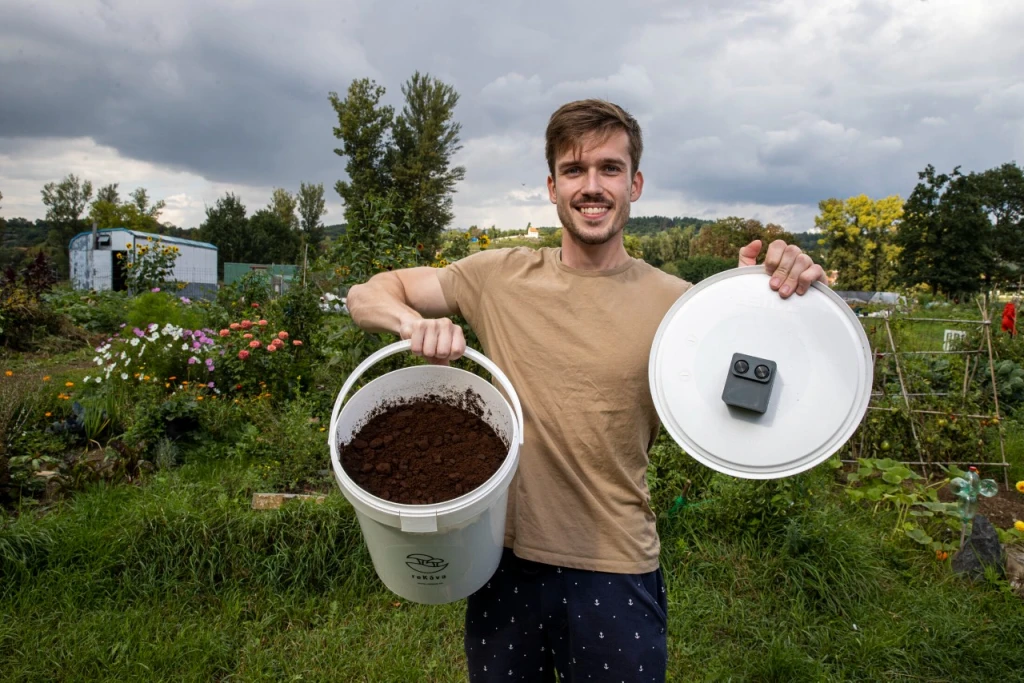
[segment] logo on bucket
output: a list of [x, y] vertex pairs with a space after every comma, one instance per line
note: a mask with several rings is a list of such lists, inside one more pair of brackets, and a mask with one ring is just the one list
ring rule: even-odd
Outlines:
[[448, 562], [440, 558], [435, 558], [429, 555], [421, 553], [414, 553], [407, 556], [407, 566], [411, 569], [419, 573], [426, 574], [434, 574], [443, 570], [448, 567]]

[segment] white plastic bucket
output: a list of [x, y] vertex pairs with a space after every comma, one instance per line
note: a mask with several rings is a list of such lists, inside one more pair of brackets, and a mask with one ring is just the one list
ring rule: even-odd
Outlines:
[[[517, 469], [523, 421], [519, 399], [507, 377], [488, 358], [470, 348], [464, 354], [490, 372], [511, 400], [514, 410], [494, 385], [472, 373], [446, 366], [425, 365], [409, 367], [387, 373], [364, 386], [345, 404], [349, 391], [368, 368], [384, 358], [410, 349], [409, 340], [389, 345], [370, 356], [354, 370], [339, 393], [332, 415], [329, 440], [333, 471], [344, 496], [353, 505], [378, 576], [391, 591], [412, 602], [431, 604], [447, 603], [464, 598], [481, 588], [495, 571], [502, 555], [507, 502], [507, 489]], [[482, 417], [510, 448], [500, 468], [482, 485], [452, 500], [436, 504], [414, 505], [394, 503], [374, 496], [357, 485], [342, 468], [338, 446], [349, 443], [382, 406], [409, 402], [430, 395], [455, 398], [471, 390], [482, 398], [484, 407]]]

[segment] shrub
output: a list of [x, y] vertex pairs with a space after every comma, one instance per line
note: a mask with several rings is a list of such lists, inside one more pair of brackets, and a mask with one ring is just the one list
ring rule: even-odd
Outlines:
[[134, 298], [127, 292], [119, 292], [110, 290], [85, 292], [73, 290], [68, 286], [59, 286], [51, 290], [42, 297], [53, 310], [59, 311], [75, 325], [91, 332], [110, 334], [117, 332], [121, 324], [126, 320]]
[[204, 317], [198, 308], [194, 307], [187, 299], [179, 298], [170, 293], [162, 291], [147, 291], [137, 296], [133, 297], [129, 311], [125, 319], [127, 326], [142, 328], [154, 323], [161, 326], [170, 325], [191, 330], [202, 326]]

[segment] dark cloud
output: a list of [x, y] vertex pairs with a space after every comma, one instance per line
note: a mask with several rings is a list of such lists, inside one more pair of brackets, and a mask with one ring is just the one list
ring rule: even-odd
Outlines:
[[781, 206], [813, 206], [825, 196], [907, 194], [924, 164], [978, 170], [1024, 156], [1024, 53], [1017, 36], [1024, 30], [1024, 7], [1008, 1], [1001, 4], [896, 3], [869, 0], [839, 9], [808, 0], [634, 3], [592, 1], [475, 3], [448, 1], [386, 3], [356, 0], [328, 3], [222, 5], [191, 0], [164, 7], [112, 0], [108, 2], [5, 2], [0, 34], [0, 138], [89, 137], [129, 158], [190, 172], [217, 184], [296, 187], [301, 180], [332, 184], [343, 175], [345, 160], [333, 154], [335, 118], [326, 93], [343, 92], [353, 78], [372, 77], [388, 89], [386, 102], [401, 109], [400, 84], [418, 69], [450, 82], [462, 96], [456, 114], [463, 127], [465, 182], [455, 200], [457, 213], [497, 204], [540, 205], [534, 194], [546, 175], [541, 137], [550, 112], [571, 98], [600, 97], [621, 103], [643, 123], [647, 148], [642, 167], [663, 201]]

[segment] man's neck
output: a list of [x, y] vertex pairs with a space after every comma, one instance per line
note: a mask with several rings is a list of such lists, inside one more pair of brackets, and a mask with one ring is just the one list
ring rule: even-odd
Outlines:
[[562, 237], [561, 260], [563, 264], [570, 268], [587, 271], [598, 271], [611, 270], [619, 267], [628, 262], [631, 258], [625, 250], [621, 233], [614, 238], [603, 244], [595, 245], [579, 243], [567, 230], [563, 229]]

